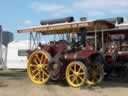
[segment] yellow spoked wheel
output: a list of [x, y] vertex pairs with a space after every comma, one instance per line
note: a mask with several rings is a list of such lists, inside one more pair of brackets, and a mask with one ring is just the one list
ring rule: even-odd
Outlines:
[[75, 62], [72, 62], [67, 66], [66, 71], [66, 79], [69, 85], [73, 87], [79, 87], [85, 84], [86, 83], [87, 75], [87, 69], [85, 65], [81, 62], [77, 61], [73, 61]]
[[101, 64], [94, 64], [90, 65], [90, 66], [88, 74], [89, 73], [88, 75], [87, 84], [93, 86], [91, 85], [95, 85], [101, 83], [104, 77], [104, 70]]
[[29, 78], [31, 79], [33, 83], [38, 84], [43, 84], [47, 82], [49, 78], [49, 73], [47, 69], [47, 67], [49, 60], [49, 56], [47, 52], [40, 50], [41, 51], [36, 51], [31, 54], [28, 61], [28, 65], [27, 70]]

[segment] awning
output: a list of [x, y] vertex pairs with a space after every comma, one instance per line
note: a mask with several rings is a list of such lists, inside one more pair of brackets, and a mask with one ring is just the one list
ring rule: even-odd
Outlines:
[[61, 34], [73, 32], [79, 32], [79, 29], [84, 27], [85, 28], [89, 31], [97, 30], [106, 29], [114, 28], [115, 27], [112, 23], [102, 20], [99, 20], [95, 21], [86, 21], [78, 22], [66, 23], [56, 24], [50, 25], [46, 25], [34, 27], [28, 28], [18, 29], [17, 32], [20, 33], [24, 33], [35, 32], [39, 32], [45, 35], [54, 34]]

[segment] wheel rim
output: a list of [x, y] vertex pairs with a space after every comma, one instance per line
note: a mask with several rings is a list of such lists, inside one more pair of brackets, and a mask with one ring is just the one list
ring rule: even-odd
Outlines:
[[47, 82], [49, 78], [49, 73], [47, 69], [48, 61], [48, 55], [44, 52], [40, 51], [36, 51], [32, 53], [29, 59], [28, 64], [28, 68], [27, 69], [29, 77], [32, 81], [33, 82], [37, 84], [43, 84]]
[[92, 64], [91, 67], [91, 69], [89, 73], [89, 77], [87, 81], [87, 84], [90, 85], [95, 85], [101, 81], [102, 81], [102, 78], [103, 74], [102, 76], [103, 72], [102, 69], [101, 71], [98, 65], [96, 64]]
[[86, 78], [86, 68], [84, 64], [81, 64], [81, 62], [71, 62], [73, 63], [69, 64], [66, 70], [66, 78], [69, 85], [73, 87], [78, 87], [82, 86], [85, 82]]

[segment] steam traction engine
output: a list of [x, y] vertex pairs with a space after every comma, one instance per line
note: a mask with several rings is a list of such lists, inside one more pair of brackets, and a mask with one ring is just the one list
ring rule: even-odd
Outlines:
[[[90, 21], [72, 22], [74, 17], [70, 17], [68, 18], [59, 19], [47, 21], [41, 21], [42, 26], [30, 28], [20, 29], [16, 31], [19, 33], [30, 33], [30, 50], [28, 58], [28, 65], [27, 69], [28, 75], [32, 82], [36, 83], [37, 84], [43, 84], [47, 83], [49, 79], [56, 80], [64, 78], [66, 78], [68, 84], [73, 87], [79, 87], [85, 84], [86, 83], [92, 85], [94, 85], [102, 81], [104, 73], [102, 60], [99, 58], [102, 58], [102, 55], [97, 51], [96, 44], [93, 44], [96, 46], [90, 46], [87, 41], [87, 32], [85, 31], [92, 30], [96, 30], [112, 28], [115, 27], [110, 23], [102, 20], [98, 21]], [[44, 35], [49, 35], [62, 37], [61, 39], [56, 41], [55, 39], [59, 39], [57, 37], [53, 40], [47, 43], [43, 44], [41, 42], [41, 38], [39, 41], [39, 39], [41, 35], [46, 36]], [[96, 38], [94, 42], [97, 42]]]
[[[128, 51], [128, 28], [127, 30], [128, 25], [126, 24], [120, 24], [115, 27], [116, 28], [101, 30], [96, 31], [98, 32], [92, 31], [86, 33], [88, 33], [87, 35], [92, 37], [96, 37], [97, 39], [97, 50], [100, 51], [101, 54], [103, 54], [103, 58], [102, 59], [104, 63], [104, 70], [107, 78], [110, 77], [116, 77], [120, 78], [119, 77], [123, 80], [128, 80]], [[94, 44], [94, 39], [93, 42]]]
[[127, 75], [128, 71], [128, 36], [127, 29], [123, 29], [115, 28], [116, 29], [106, 31], [105, 33], [107, 33], [105, 42], [106, 40], [105, 46], [106, 44], [105, 51], [105, 63], [106, 61], [104, 68], [105, 66], [105, 70], [107, 74], [107, 76], [112, 76], [121, 77], [121, 79], [128, 80], [128, 73]]

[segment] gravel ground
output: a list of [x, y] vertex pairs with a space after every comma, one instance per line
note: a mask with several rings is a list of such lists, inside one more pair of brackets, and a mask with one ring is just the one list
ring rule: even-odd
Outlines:
[[105, 81], [101, 84], [100, 85], [91, 87], [87, 86], [80, 88], [73, 88], [67, 85], [68, 84], [64, 81], [56, 81], [58, 82], [49, 81], [49, 83], [45, 85], [36, 85], [34, 84], [28, 79], [27, 74], [26, 72], [16, 71], [7, 71], [5, 72], [1, 71], [0, 74], [0, 96], [122, 96], [128, 96], [128, 82], [122, 82], [119, 80], [113, 80]]

